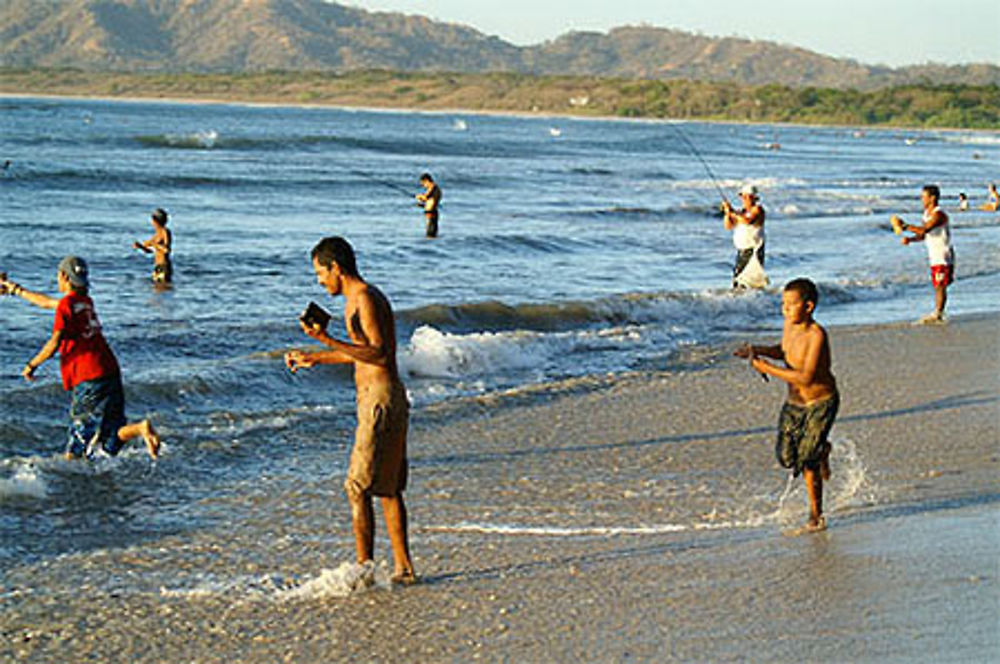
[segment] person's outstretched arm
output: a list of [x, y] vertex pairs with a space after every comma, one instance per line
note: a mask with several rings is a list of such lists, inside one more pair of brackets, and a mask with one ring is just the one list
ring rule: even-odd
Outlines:
[[0, 285], [12, 296], [20, 297], [32, 304], [41, 308], [54, 310], [58, 306], [59, 298], [53, 298], [45, 294], [31, 291], [16, 283], [8, 279], [0, 281]]

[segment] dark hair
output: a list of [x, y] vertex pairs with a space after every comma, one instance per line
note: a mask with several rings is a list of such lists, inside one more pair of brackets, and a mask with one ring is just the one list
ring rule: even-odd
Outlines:
[[426, 172], [422, 173], [420, 177], [420, 181], [425, 181], [434, 182], [434, 181], [430, 173]]
[[940, 199], [940, 188], [936, 185], [925, 185], [922, 190], [927, 193], [931, 195], [936, 201]]
[[161, 208], [156, 208], [152, 214], [152, 219], [161, 225], [166, 225], [168, 220], [168, 215], [166, 211]]
[[819, 298], [818, 290], [814, 282], [807, 278], [796, 278], [786, 284], [784, 288], [784, 292], [794, 291], [799, 294], [803, 301], [807, 302], [811, 302], [815, 305], [818, 304]]
[[337, 236], [323, 238], [312, 250], [311, 255], [312, 259], [325, 267], [330, 268], [334, 262], [338, 265], [343, 273], [349, 276], [356, 277], [360, 276], [357, 269], [354, 250], [344, 238]]

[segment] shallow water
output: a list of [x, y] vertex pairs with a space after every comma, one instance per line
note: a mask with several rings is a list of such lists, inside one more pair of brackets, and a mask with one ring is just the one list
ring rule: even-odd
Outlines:
[[[335, 492], [354, 422], [350, 373], [327, 367], [291, 377], [278, 359], [281, 351], [304, 343], [294, 318], [310, 299], [340, 313], [314, 282], [307, 252], [323, 235], [342, 234], [356, 245], [362, 273], [388, 294], [398, 315], [401, 365], [417, 414], [455, 397], [524, 390], [539, 383], [669, 367], [692, 346], [723, 342], [737, 332], [779, 329], [778, 291], [736, 295], [727, 290], [733, 248], [714, 211], [719, 193], [684, 139], [692, 141], [730, 194], [745, 180], [759, 185], [768, 214], [768, 270], [774, 285], [805, 273], [821, 285], [820, 319], [834, 324], [909, 319], [931, 306], [924, 250], [900, 247], [886, 224], [891, 211], [918, 218], [920, 185], [937, 181], [950, 208], [961, 189], [976, 201], [1000, 160], [1000, 136], [985, 132], [933, 132], [504, 117], [211, 105], [0, 99], [1, 158], [13, 161], [0, 180], [0, 267], [27, 286], [54, 292], [56, 263], [69, 252], [90, 260], [96, 309], [124, 369], [131, 416], [151, 415], [167, 439], [164, 458], [152, 467], [138, 449], [92, 467], [60, 461], [67, 403], [52, 362], [30, 386], [17, 377], [18, 369], [44, 341], [51, 317], [11, 298], [0, 301], [5, 332], [0, 337], [0, 557], [5, 564], [72, 552], [95, 552], [163, 535], [200, 532], [215, 538], [235, 521], [253, 520], [269, 496]], [[959, 278], [949, 307], [955, 314], [995, 310], [1000, 277], [1000, 219], [990, 213], [953, 214]], [[148, 215], [158, 205], [169, 209], [175, 240], [176, 285], [167, 292], [151, 288], [149, 258], [128, 249], [133, 239], [149, 236]], [[423, 219], [409, 196], [423, 170], [432, 171], [445, 192], [439, 240], [422, 238]], [[712, 517], [746, 524], [772, 514], [777, 496], [768, 491], [757, 512]], [[700, 485], [695, 475], [677, 478], [694, 502]], [[567, 534], [594, 527], [561, 515]], [[694, 527], [691, 515], [652, 528]]]

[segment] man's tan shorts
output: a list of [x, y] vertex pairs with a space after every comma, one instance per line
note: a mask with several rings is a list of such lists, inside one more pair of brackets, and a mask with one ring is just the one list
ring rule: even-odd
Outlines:
[[357, 398], [357, 429], [345, 486], [346, 493], [352, 497], [358, 497], [366, 493], [377, 496], [397, 496], [405, 489], [408, 475], [408, 463], [406, 455], [406, 439], [408, 427], [409, 404], [402, 384], [372, 387], [359, 391]]

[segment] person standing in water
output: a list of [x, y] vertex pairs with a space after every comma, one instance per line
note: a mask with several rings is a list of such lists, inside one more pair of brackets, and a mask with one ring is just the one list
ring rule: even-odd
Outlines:
[[26, 380], [33, 381], [37, 369], [55, 354], [59, 354], [63, 388], [72, 393], [70, 416], [71, 420], [65, 454], [68, 459], [91, 458], [100, 450], [114, 457], [130, 440], [142, 436], [150, 457], [157, 458], [162, 441], [148, 418], [131, 424], [126, 421], [124, 392], [119, 364], [103, 335], [89, 292], [89, 269], [84, 259], [68, 255], [59, 263], [57, 277], [58, 289], [65, 296], [60, 299], [29, 290], [3, 276], [0, 280], [0, 292], [19, 297], [38, 307], [55, 311], [54, 322], [50, 338], [36, 355], [28, 360], [21, 373]]
[[154, 254], [154, 268], [152, 276], [153, 281], [158, 284], [168, 284], [172, 282], [172, 267], [171, 258], [172, 236], [171, 231], [167, 228], [168, 216], [166, 210], [158, 208], [152, 213], [151, 220], [154, 230], [153, 236], [145, 242], [137, 241], [133, 242], [133, 248], [148, 253]]
[[765, 236], [764, 231], [765, 211], [759, 200], [757, 187], [747, 184], [739, 192], [743, 208], [735, 210], [727, 199], [722, 202], [724, 229], [733, 231], [733, 243], [737, 251], [733, 272], [732, 288], [764, 288], [769, 282], [763, 269], [765, 260]]
[[922, 324], [941, 323], [945, 320], [945, 308], [947, 301], [947, 288], [954, 280], [955, 253], [951, 243], [950, 221], [948, 216], [939, 206], [940, 192], [938, 185], [925, 185], [922, 190], [921, 198], [923, 209], [922, 225], [918, 226], [908, 224], [900, 217], [893, 215], [890, 221], [899, 234], [910, 232], [912, 236], [903, 236], [901, 241], [904, 246], [916, 242], [924, 242], [927, 248], [930, 267], [930, 277], [935, 293], [935, 310], [917, 321]]
[[979, 209], [985, 211], [996, 211], [1000, 210], [1000, 194], [997, 189], [997, 185], [991, 182], [988, 186], [988, 198], [987, 202], [979, 206]]
[[425, 189], [425, 191], [416, 195], [416, 200], [423, 208], [426, 221], [426, 237], [431, 238], [437, 237], [438, 233], [438, 225], [440, 202], [442, 197], [442, 193], [440, 187], [435, 182], [429, 173], [423, 173], [420, 178], [420, 183]]
[[310, 352], [294, 350], [285, 355], [286, 366], [293, 372], [320, 364], [353, 364], [357, 398], [357, 429], [344, 488], [351, 508], [358, 564], [374, 560], [374, 523], [373, 496], [380, 497], [394, 559], [393, 583], [409, 585], [417, 581], [409, 551], [407, 514], [403, 496], [408, 477], [406, 446], [409, 410], [409, 402], [397, 368], [395, 323], [390, 303], [383, 293], [360, 276], [352, 246], [341, 237], [326, 237], [312, 249], [312, 264], [318, 281], [331, 296], [343, 295], [345, 299], [344, 317], [350, 341], [336, 340], [328, 334], [323, 324], [314, 324], [307, 316], [299, 321], [306, 335], [326, 345], [330, 349]]

